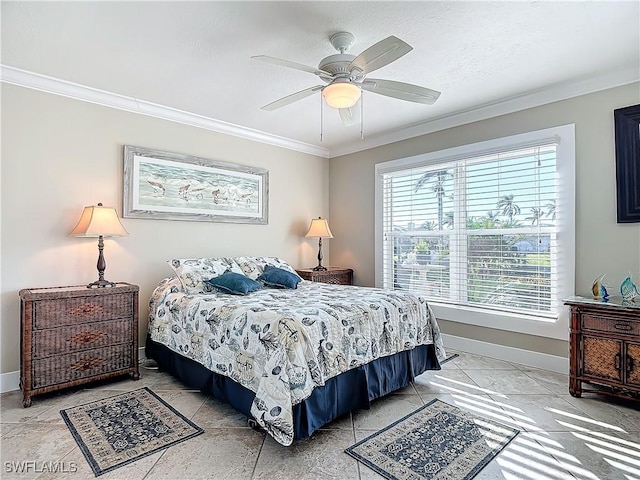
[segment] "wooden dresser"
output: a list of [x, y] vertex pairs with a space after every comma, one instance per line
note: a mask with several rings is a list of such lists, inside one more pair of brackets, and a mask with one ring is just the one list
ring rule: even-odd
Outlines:
[[[571, 395], [579, 397], [585, 392], [599, 393], [640, 399], [640, 302], [622, 302], [620, 297], [610, 297], [607, 302], [581, 297], [570, 297], [564, 301], [571, 309], [570, 344], [570, 381], [569, 390]], [[597, 385], [602, 388], [583, 388], [583, 382]]]
[[304, 279], [309, 281], [325, 283], [347, 285], [352, 285], [353, 281], [353, 270], [348, 268], [334, 267], [327, 267], [327, 270], [322, 270], [316, 271], [312, 269], [306, 269], [296, 270], [298, 274]]
[[129, 373], [135, 379], [139, 379], [138, 356], [138, 286], [118, 282], [115, 287], [91, 288], [79, 286], [25, 289], [19, 292], [21, 303], [21, 363], [20, 386], [23, 392], [23, 407], [30, 407], [32, 396]]

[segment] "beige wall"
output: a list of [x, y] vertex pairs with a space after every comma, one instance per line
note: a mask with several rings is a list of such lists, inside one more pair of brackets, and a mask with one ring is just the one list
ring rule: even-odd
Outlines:
[[[130, 144], [267, 168], [270, 173], [270, 220], [268, 226], [176, 221], [122, 219], [131, 236], [106, 240], [107, 279], [140, 284], [140, 340], [146, 331], [147, 300], [158, 281], [172, 273], [163, 261], [175, 257], [253, 254], [279, 255], [298, 267], [316, 264], [317, 242], [303, 239], [311, 217], [328, 214], [334, 238], [324, 244], [326, 264], [354, 267], [356, 284], [374, 285], [374, 164], [385, 161], [568, 123], [576, 123], [577, 180], [576, 292], [587, 292], [594, 277], [604, 272], [615, 290], [629, 270], [640, 280], [640, 224], [618, 225], [615, 221], [615, 165], [612, 114], [614, 108], [640, 103], [640, 84], [625, 86], [455, 128], [342, 157], [328, 160], [226, 135], [13, 86], [2, 83], [1, 220], [0, 374], [19, 370], [19, 290], [23, 288], [87, 283], [96, 279], [96, 240], [68, 237], [84, 206], [101, 202], [122, 212], [122, 145]], [[561, 356], [568, 354], [566, 342], [440, 321], [444, 333]]]
[[84, 206], [102, 203], [122, 213], [123, 145], [129, 144], [269, 169], [269, 225], [258, 225], [136, 219], [121, 220], [131, 236], [105, 240], [106, 278], [140, 285], [140, 341], [146, 333], [149, 296], [158, 282], [172, 273], [165, 260], [178, 257], [253, 255], [274, 255], [286, 258], [294, 267], [311, 266], [316, 264], [317, 242], [304, 238], [310, 219], [328, 214], [328, 160], [231, 136], [9, 85], [2, 83], [1, 262], [0, 373], [19, 370], [19, 292], [21, 288], [84, 284], [96, 280], [97, 240], [69, 237], [68, 233], [74, 227]]
[[[574, 123], [576, 138], [576, 292], [588, 293], [594, 278], [603, 273], [607, 273], [606, 280], [615, 292], [629, 271], [640, 281], [640, 224], [616, 224], [615, 163], [613, 109], [640, 103], [640, 83], [630, 85], [562, 101], [414, 138], [369, 150], [331, 159], [330, 168], [330, 219], [334, 237], [331, 241], [331, 264], [354, 267], [356, 284], [374, 286], [374, 165], [381, 162], [565, 124]], [[440, 324], [444, 333], [560, 356], [568, 356], [567, 342], [495, 330], [441, 320]]]

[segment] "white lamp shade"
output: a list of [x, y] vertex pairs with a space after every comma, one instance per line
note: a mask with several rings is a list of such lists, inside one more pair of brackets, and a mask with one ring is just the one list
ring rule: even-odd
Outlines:
[[89, 206], [85, 207], [78, 223], [70, 233], [71, 236], [84, 237], [100, 237], [125, 236], [129, 234], [122, 225], [113, 207], [105, 207], [100, 204], [97, 206]]
[[335, 108], [349, 108], [355, 105], [360, 98], [361, 94], [361, 91], [359, 87], [347, 81], [335, 81], [323, 89], [322, 94], [329, 106]]
[[327, 220], [322, 218], [318, 218], [311, 221], [310, 227], [305, 237], [328, 238], [334, 238], [330, 230]]

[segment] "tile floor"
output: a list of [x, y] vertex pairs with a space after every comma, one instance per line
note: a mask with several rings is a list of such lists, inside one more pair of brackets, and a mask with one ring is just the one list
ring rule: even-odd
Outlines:
[[[330, 478], [366, 480], [383, 478], [342, 452], [345, 448], [435, 398], [519, 428], [521, 432], [475, 479], [602, 479], [640, 479], [640, 404], [603, 397], [575, 398], [569, 396], [567, 376], [457, 351], [460, 356], [444, 365], [442, 370], [421, 375], [414, 385], [374, 402], [370, 410], [359, 411], [332, 422], [309, 439], [295, 442], [292, 447], [282, 447], [270, 438], [247, 427], [246, 419], [227, 406], [199, 392], [188, 390], [166, 373], [145, 368], [138, 383], [127, 379], [34, 398], [31, 408], [22, 408], [20, 391], [2, 393], [0, 420], [0, 477], [4, 478], [93, 478], [93, 474], [59, 414], [62, 409], [146, 385], [205, 430], [204, 434], [103, 475], [101, 479], [269, 479], [321, 479]], [[55, 462], [73, 472], [53, 474], [42, 473], [42, 462]], [[20, 461], [35, 462], [35, 469], [18, 475], [11, 469]]]

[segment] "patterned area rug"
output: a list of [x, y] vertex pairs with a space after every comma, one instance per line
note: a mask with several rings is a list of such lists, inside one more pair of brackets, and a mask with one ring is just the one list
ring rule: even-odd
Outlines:
[[518, 434], [518, 430], [467, 412], [434, 398], [426, 405], [345, 450], [349, 454], [384, 477], [393, 480], [416, 480], [420, 479], [439, 480], [470, 480]]
[[61, 411], [60, 413], [96, 476], [100, 475], [149, 455], [155, 452], [203, 433], [202, 429], [190, 421], [149, 389], [144, 388], [121, 394]]

